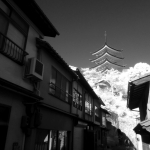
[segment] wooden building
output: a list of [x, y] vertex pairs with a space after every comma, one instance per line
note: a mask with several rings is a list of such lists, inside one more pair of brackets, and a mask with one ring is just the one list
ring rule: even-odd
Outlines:
[[[101, 126], [102, 122], [102, 116], [101, 107], [99, 106], [104, 105], [104, 104], [101, 99], [97, 96], [93, 90], [87, 82], [78, 68], [76, 71], [73, 71], [78, 75], [78, 79], [77, 80], [73, 82], [73, 106], [72, 113], [77, 115], [78, 116], [79, 116], [77, 120], [77, 124], [74, 128], [74, 133], [77, 132], [75, 133], [79, 132], [82, 133], [83, 138], [81, 139], [77, 139], [74, 135], [74, 148], [75, 150], [82, 149], [81, 147], [82, 143], [78, 144], [79, 141], [84, 141], [84, 149], [87, 150], [95, 149], [96, 150], [100, 147], [103, 138], [101, 134], [102, 134], [102, 130]], [[79, 104], [82, 108], [78, 107]], [[84, 126], [82, 126], [80, 125], [84, 124]], [[106, 116], [103, 117], [106, 119]], [[76, 99], [76, 95], [78, 95], [77, 97]], [[82, 98], [82, 102], [81, 100]]]
[[[35, 104], [43, 100], [36, 88], [36, 83], [33, 79], [38, 78], [37, 79], [41, 80], [42, 76], [39, 71], [40, 70], [35, 70], [37, 65], [42, 65], [42, 63], [36, 59], [38, 55], [38, 51], [36, 47], [36, 37], [43, 37], [45, 36], [54, 37], [59, 34], [52, 24], [34, 1], [24, 0], [21, 1], [17, 0], [0, 0], [0, 65], [0, 127], [0, 150], [7, 150], [14, 149], [12, 150], [20, 149], [18, 150], [24, 149], [28, 139], [28, 135], [32, 134], [31, 133], [31, 129], [27, 127], [31, 125], [31, 120], [30, 116], [34, 114], [36, 117], [34, 124], [32, 116], [32, 127], [38, 125], [38, 120], [39, 115], [38, 108], [34, 109], [29, 109], [31, 104]], [[25, 67], [27, 63], [29, 58], [33, 58], [31, 68], [28, 73], [29, 74], [34, 78], [26, 78]]]
[[150, 75], [146, 75], [144, 76], [143, 76], [138, 79], [130, 81], [128, 85], [128, 94], [127, 107], [132, 110], [137, 109], [138, 107], [140, 114], [140, 121], [134, 129], [135, 133], [141, 135], [142, 139], [143, 150], [149, 150], [150, 148], [150, 129], [149, 131], [150, 125], [150, 113], [149, 109], [150, 103], [150, 97], [149, 92], [150, 88]]
[[58, 53], [52, 48], [50, 44], [44, 41], [44, 36], [54, 37], [59, 34], [55, 28], [47, 18], [43, 12], [35, 2], [34, 0], [0, 0], [0, 82], [0, 149], [3, 150], [48, 150], [46, 149], [53, 150], [96, 150], [98, 145], [97, 141], [103, 138], [101, 135], [101, 115], [100, 106], [104, 104], [101, 99], [97, 96], [84, 78], [82, 74], [79, 70], [73, 71]]
[[[63, 149], [67, 150], [70, 149], [76, 150], [91, 149], [95, 149], [95, 139], [94, 135], [95, 131], [95, 126], [100, 126], [100, 121], [96, 121], [95, 120], [95, 114], [94, 116], [95, 109], [94, 109], [96, 105], [98, 110], [100, 109], [100, 105], [104, 105], [100, 98], [95, 94], [93, 90], [89, 85], [79, 70], [73, 71], [55, 50], [46, 42], [42, 40], [37, 38], [36, 40], [38, 49], [41, 55], [41, 59], [44, 65], [44, 73], [43, 80], [40, 84], [40, 93], [44, 100], [38, 104], [38, 108], [40, 108], [41, 113], [43, 117], [42, 118], [40, 126], [35, 131], [35, 137], [31, 135], [29, 141], [32, 143], [36, 143], [34, 147], [40, 147], [45, 144], [44, 139], [39, 139], [42, 132], [47, 135], [50, 139], [46, 146], [50, 148], [50, 150], [55, 149]], [[60, 139], [60, 135], [64, 136]], [[100, 120], [100, 115], [98, 119]], [[36, 133], [39, 132], [39, 134]], [[45, 138], [45, 136], [42, 137]]]

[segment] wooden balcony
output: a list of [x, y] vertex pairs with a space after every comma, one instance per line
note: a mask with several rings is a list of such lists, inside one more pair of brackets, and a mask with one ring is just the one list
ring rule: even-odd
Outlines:
[[7, 57], [21, 65], [23, 65], [24, 59], [25, 56], [29, 54], [26, 52], [16, 44], [10, 39], [1, 33], [0, 34], [0, 53], [1, 53]]

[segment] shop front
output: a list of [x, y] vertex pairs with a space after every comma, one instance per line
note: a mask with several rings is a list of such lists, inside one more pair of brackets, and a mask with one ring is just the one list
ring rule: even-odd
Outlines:
[[67, 150], [72, 149], [72, 143], [73, 125], [73, 117], [69, 115], [54, 109], [43, 106], [39, 106], [41, 115], [42, 115], [41, 119], [41, 123], [38, 128], [36, 128], [32, 129], [32, 133], [26, 140], [26, 150], [29, 146], [31, 149], [38, 150]]

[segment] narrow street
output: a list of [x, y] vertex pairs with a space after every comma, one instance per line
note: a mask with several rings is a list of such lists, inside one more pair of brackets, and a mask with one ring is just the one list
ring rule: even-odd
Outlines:
[[132, 0], [61, 0], [0, 0], [0, 150], [150, 150], [150, 47], [150, 1]]

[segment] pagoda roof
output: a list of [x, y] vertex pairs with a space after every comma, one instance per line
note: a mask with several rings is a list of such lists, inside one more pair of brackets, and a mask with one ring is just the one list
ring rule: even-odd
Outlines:
[[119, 62], [115, 62], [117, 61], [110, 59], [106, 58], [102, 60], [98, 62], [99, 61], [95, 62], [95, 64], [102, 65], [107, 62], [111, 64], [118, 65], [120, 64], [116, 64]]
[[110, 88], [111, 86], [109, 82], [105, 80], [102, 80], [98, 82], [94, 85], [96, 86], [100, 85], [99, 86], [101, 85], [106, 86]]
[[112, 54], [107, 51], [105, 52], [93, 59], [90, 59], [91, 62], [94, 62], [101, 59], [107, 57], [105, 58], [109, 57], [113, 57], [115, 59], [125, 59], [123, 57], [119, 57]]
[[[101, 63], [97, 63], [97, 65], [93, 67], [89, 68], [92, 69], [97, 68], [95, 69], [100, 68], [101, 68], [105, 66], [107, 66], [107, 67], [112, 65], [113, 66], [121, 67], [125, 67], [125, 66], [114, 63], [116, 62], [111, 62], [110, 60], [106, 58], [107, 59], [102, 60], [102, 62]], [[111, 68], [113, 68], [112, 66]]]
[[104, 50], [108, 50], [106, 49], [117, 52], [122, 52], [122, 50], [119, 50], [109, 46], [105, 43], [105, 45], [101, 48], [98, 50], [94, 52], [92, 52], [92, 55], [94, 55], [103, 51]]
[[106, 68], [100, 72], [102, 73], [111, 69]]
[[114, 67], [107, 66], [103, 66], [105, 67], [97, 67], [96, 69], [97, 71], [101, 71], [102, 74], [104, 72], [110, 70]]
[[112, 69], [112, 68], [108, 66], [104, 66], [103, 68], [100, 67], [95, 69], [97, 69], [97, 71], [101, 71], [101, 73], [102, 73], [111, 69]]

